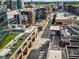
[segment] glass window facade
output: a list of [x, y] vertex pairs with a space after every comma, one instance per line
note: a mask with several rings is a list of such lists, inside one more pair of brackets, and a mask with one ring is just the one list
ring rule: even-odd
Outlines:
[[22, 1], [20, 0], [6, 0], [5, 3], [6, 5], [7, 3], [7, 7], [13, 10], [20, 9], [22, 8]]
[[0, 5], [0, 23], [1, 23], [5, 20], [7, 19], [7, 6], [5, 5]]

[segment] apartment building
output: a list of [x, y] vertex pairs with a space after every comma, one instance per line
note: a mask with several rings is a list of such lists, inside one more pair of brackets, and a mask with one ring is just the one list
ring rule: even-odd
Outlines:
[[6, 4], [8, 9], [13, 10], [24, 8], [24, 0], [5, 0], [4, 3], [5, 4]]

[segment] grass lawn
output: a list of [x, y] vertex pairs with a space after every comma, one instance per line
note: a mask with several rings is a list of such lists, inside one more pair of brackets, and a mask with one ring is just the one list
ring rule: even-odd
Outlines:
[[15, 38], [18, 33], [9, 33], [5, 35], [4, 38], [0, 43], [0, 48], [4, 47], [4, 46], [10, 42], [13, 38]]

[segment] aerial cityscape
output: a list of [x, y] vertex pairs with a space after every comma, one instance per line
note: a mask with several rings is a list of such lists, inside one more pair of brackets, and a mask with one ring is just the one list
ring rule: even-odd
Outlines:
[[0, 0], [0, 59], [79, 59], [79, 0]]

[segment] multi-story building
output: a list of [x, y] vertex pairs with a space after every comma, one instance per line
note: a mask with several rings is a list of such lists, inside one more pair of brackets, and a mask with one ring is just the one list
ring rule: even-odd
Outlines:
[[5, 0], [5, 2], [4, 2], [7, 6], [9, 9], [14, 10], [24, 8], [24, 0]]
[[7, 27], [8, 22], [7, 24], [7, 6], [3, 4], [1, 4], [0, 7], [0, 32], [6, 25]]
[[24, 26], [24, 28], [26, 28], [30, 26], [31, 25], [35, 24], [35, 10], [32, 8], [26, 8], [22, 10], [21, 10], [19, 15], [20, 19], [19, 17], [20, 21], [20, 24]]
[[78, 24], [79, 22], [78, 17], [72, 14], [68, 13], [64, 13], [60, 12], [62, 13], [58, 13], [56, 19], [56, 25], [63, 25], [74, 24]]
[[5, 5], [0, 5], [0, 23], [4, 21], [5, 19], [6, 21], [6, 17], [7, 13], [6, 15], [7, 11], [7, 6]]
[[8, 24], [10, 28], [14, 28], [13, 27], [15, 28], [19, 26], [23, 26], [23, 28], [26, 28], [30, 26], [31, 25], [36, 24], [36, 22], [40, 23], [41, 21], [47, 19], [47, 9], [44, 7], [36, 7], [32, 8], [26, 8], [18, 10], [12, 11], [7, 12], [8, 20]]
[[15, 10], [7, 12], [7, 14], [8, 26], [10, 28], [14, 28], [18, 27], [18, 24], [20, 24], [19, 15], [19, 10]]

